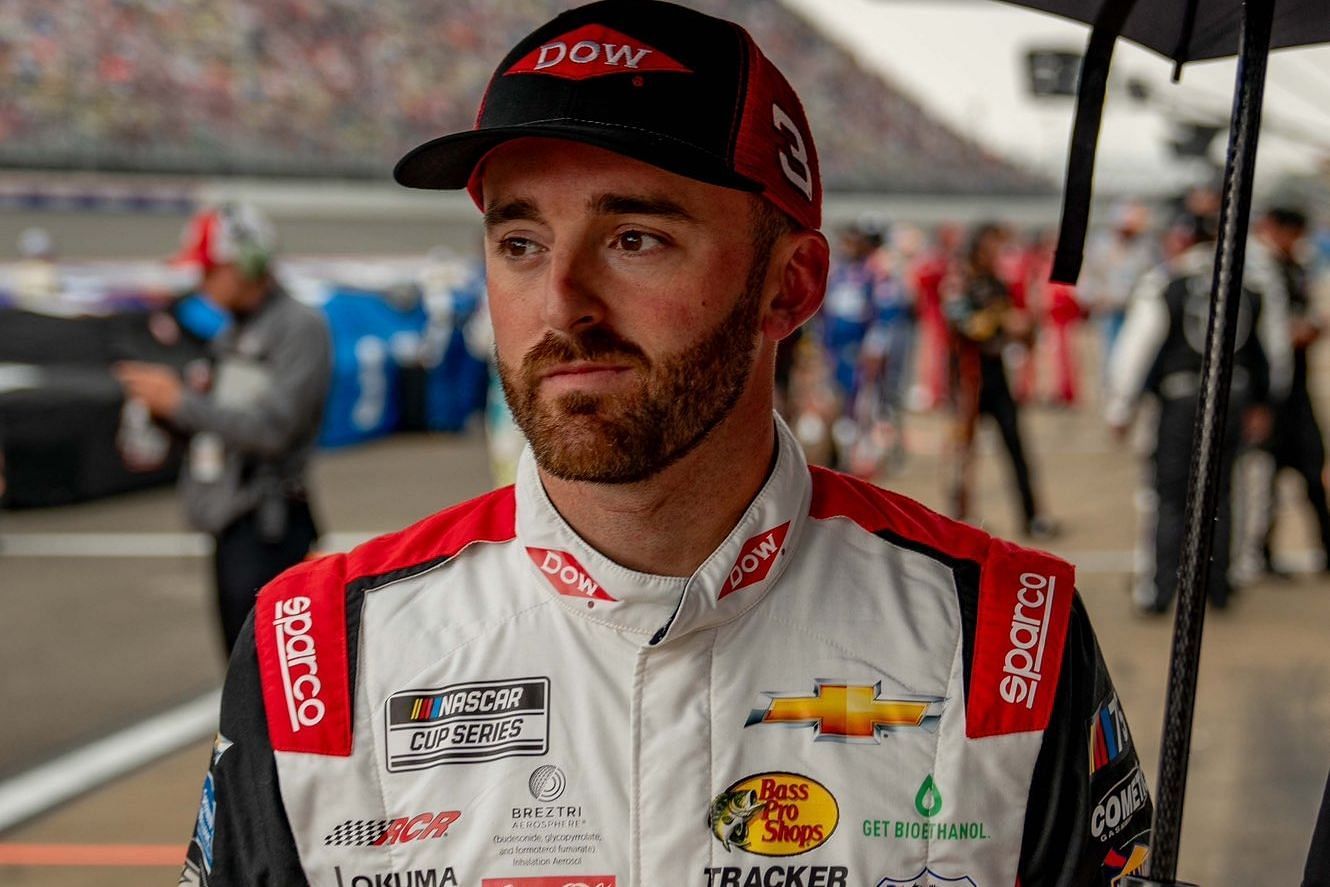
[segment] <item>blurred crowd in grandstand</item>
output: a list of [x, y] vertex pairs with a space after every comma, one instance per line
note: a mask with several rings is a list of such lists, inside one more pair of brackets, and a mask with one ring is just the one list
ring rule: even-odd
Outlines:
[[[90, 0], [78, 4], [0, 1], [0, 164], [20, 167], [382, 177], [402, 150], [440, 133], [467, 128], [496, 58], [523, 34], [567, 4], [558, 0], [451, 0], [439, 5], [401, 0], [180, 0]], [[898, 192], [1030, 193], [1049, 190], [1048, 181], [1018, 169], [933, 120], [920, 106], [867, 70], [781, 4], [767, 0], [694, 0], [695, 5], [742, 22], [790, 78], [807, 105], [823, 161], [824, 178], [831, 189], [888, 189]]]

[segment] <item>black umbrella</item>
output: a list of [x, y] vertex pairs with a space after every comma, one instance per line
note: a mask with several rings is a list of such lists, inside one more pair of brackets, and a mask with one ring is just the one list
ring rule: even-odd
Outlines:
[[1092, 168], [1111, 53], [1118, 36], [1124, 36], [1176, 61], [1175, 78], [1184, 62], [1236, 54], [1239, 58], [1209, 319], [1194, 437], [1197, 444], [1192, 462], [1165, 721], [1148, 878], [1128, 877], [1123, 886], [1174, 885], [1205, 607], [1205, 591], [1217, 503], [1217, 484], [1237, 322], [1267, 59], [1271, 48], [1330, 42], [1330, 2], [1326, 0], [1143, 0], [1005, 0], [1091, 24], [1092, 30], [1082, 67], [1064, 202], [1061, 234], [1053, 271], [1054, 279], [1073, 284], [1079, 272], [1089, 209]]

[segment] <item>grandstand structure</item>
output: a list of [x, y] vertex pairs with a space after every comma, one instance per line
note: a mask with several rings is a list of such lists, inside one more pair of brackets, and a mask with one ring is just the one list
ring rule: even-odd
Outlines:
[[[59, 3], [0, 1], [0, 168], [381, 179], [405, 149], [444, 132], [468, 128], [493, 65], [522, 35], [574, 1], [553, 0], [105, 0]], [[790, 78], [808, 106], [829, 190], [933, 194], [1033, 195], [1051, 192], [1051, 183], [957, 134], [776, 0], [685, 0], [688, 4], [741, 22]]]

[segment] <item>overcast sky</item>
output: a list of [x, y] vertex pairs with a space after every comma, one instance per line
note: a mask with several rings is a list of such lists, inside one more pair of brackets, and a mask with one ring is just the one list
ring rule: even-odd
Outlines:
[[[1060, 179], [1065, 160], [1073, 106], [1072, 99], [1032, 99], [1026, 89], [1025, 52], [1034, 47], [1082, 51], [1089, 31], [1082, 25], [990, 0], [784, 0], [872, 67], [878, 69], [947, 123], [1005, 154]], [[1260, 144], [1262, 173], [1312, 169], [1318, 158], [1330, 157], [1330, 47], [1278, 51], [1272, 56], [1266, 97], [1267, 127]], [[1172, 128], [1162, 112], [1129, 100], [1119, 85], [1110, 89], [1102, 136], [1097, 179], [1106, 187], [1167, 190], [1170, 181], [1184, 174], [1162, 142]], [[1236, 66], [1232, 60], [1188, 65], [1180, 85], [1169, 84], [1172, 65], [1153, 53], [1123, 42], [1115, 54], [1113, 74], [1116, 85], [1129, 76], [1149, 80], [1160, 99], [1227, 118]], [[1324, 147], [1318, 150], [1279, 135], [1279, 126], [1308, 133]], [[1222, 159], [1225, 135], [1212, 146], [1214, 157]]]

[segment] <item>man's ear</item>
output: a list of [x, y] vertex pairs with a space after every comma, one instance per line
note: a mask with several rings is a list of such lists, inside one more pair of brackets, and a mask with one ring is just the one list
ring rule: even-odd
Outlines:
[[791, 334], [817, 311], [824, 298], [829, 270], [830, 250], [826, 239], [820, 231], [802, 230], [784, 235], [773, 252], [773, 260], [768, 275], [768, 285], [778, 288], [763, 316], [761, 326], [762, 333], [771, 341], [778, 342]]

